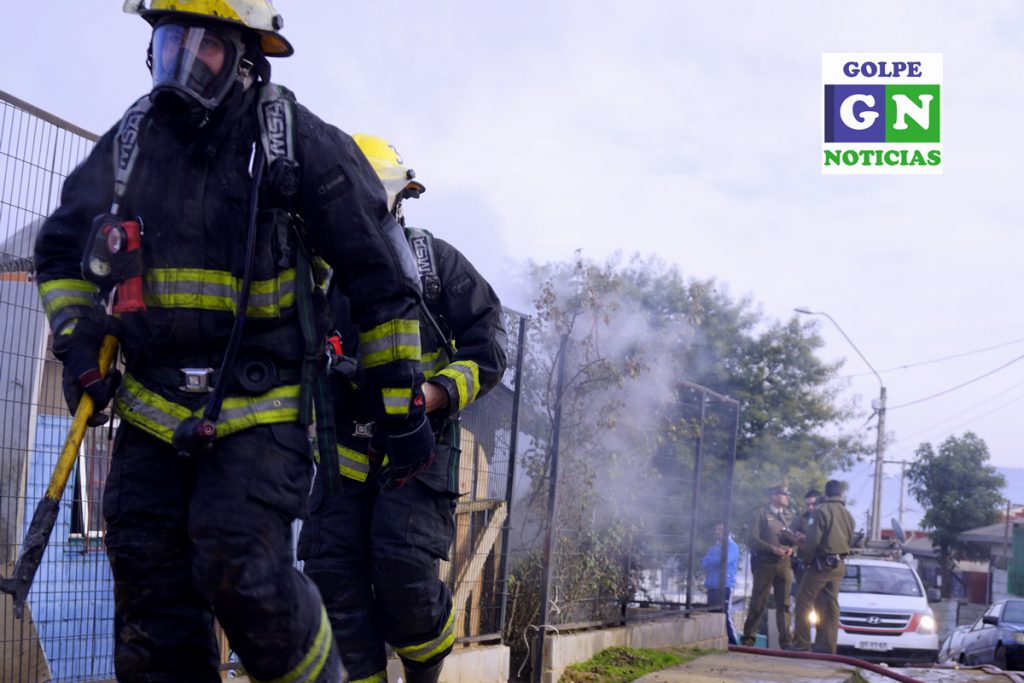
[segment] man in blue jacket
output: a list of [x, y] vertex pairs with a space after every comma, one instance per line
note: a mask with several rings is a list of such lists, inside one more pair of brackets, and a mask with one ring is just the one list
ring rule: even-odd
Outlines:
[[739, 555], [738, 545], [730, 536], [726, 536], [727, 554], [724, 588], [721, 584], [721, 574], [722, 540], [725, 528], [721, 522], [714, 526], [715, 541], [701, 560], [701, 568], [706, 577], [705, 582], [708, 598], [708, 606], [723, 605], [725, 617], [726, 629], [729, 644], [739, 644], [731, 617], [731, 595], [735, 584]]

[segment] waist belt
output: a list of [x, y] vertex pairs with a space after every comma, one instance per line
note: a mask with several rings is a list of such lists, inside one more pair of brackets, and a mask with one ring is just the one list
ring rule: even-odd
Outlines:
[[[253, 362], [247, 363], [244, 359], [236, 362], [234, 376], [228, 378], [232, 389], [240, 389], [249, 393], [260, 393], [278, 385], [297, 384], [302, 380], [300, 367], [280, 366], [270, 361], [260, 360], [258, 369]], [[189, 393], [205, 394], [211, 391], [221, 380], [219, 368], [181, 368], [147, 364], [138, 370], [138, 375], [154, 381], [163, 386], [177, 389]], [[258, 373], [265, 371], [269, 373], [265, 378], [258, 377]]]

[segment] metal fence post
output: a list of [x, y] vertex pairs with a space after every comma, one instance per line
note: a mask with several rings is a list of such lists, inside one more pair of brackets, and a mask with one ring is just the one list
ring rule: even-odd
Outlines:
[[550, 614], [549, 600], [552, 578], [552, 569], [557, 519], [557, 492], [560, 432], [566, 368], [566, 358], [568, 351], [568, 333], [565, 333], [560, 346], [556, 388], [556, 403], [552, 429], [547, 523], [543, 560], [540, 602], [540, 622], [538, 626], [534, 667], [532, 673], [533, 683], [540, 683], [543, 669], [544, 649], [546, 642], [546, 631]]
[[499, 618], [499, 632], [504, 633], [507, 616], [509, 540], [512, 516], [512, 504], [519, 425], [519, 408], [521, 399], [527, 320], [526, 316], [520, 316], [519, 321], [513, 401], [510, 430], [509, 455], [509, 467], [505, 499], [507, 515], [502, 535], [499, 576], [501, 595]]
[[696, 556], [694, 552], [697, 529], [703, 444], [706, 427], [705, 421], [706, 413], [706, 391], [700, 390], [700, 430], [695, 449], [695, 459], [693, 473], [693, 488], [691, 506], [691, 518], [689, 548], [689, 565], [686, 594], [686, 610], [688, 614], [692, 607], [692, 596], [693, 592]]

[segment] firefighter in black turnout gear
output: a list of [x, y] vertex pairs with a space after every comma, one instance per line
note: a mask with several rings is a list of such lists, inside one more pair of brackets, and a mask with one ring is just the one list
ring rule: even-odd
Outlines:
[[[100, 379], [96, 366], [100, 337], [112, 327], [103, 304], [116, 276], [141, 279], [143, 309], [119, 314], [125, 372], [113, 404], [120, 421], [103, 498], [107, 549], [115, 584], [115, 666], [119, 682], [220, 682], [213, 622], [218, 619], [252, 681], [339, 681], [343, 673], [325, 609], [313, 583], [293, 567], [291, 523], [306, 512], [313, 465], [308, 433], [318, 374], [325, 381], [323, 295], [315, 290], [315, 264], [329, 263], [339, 287], [350, 299], [364, 345], [375, 350], [360, 359], [363, 395], [383, 440], [407, 468], [429, 459], [434, 444], [422, 403], [418, 314], [421, 288], [407, 245], [372, 168], [351, 138], [295, 103], [290, 92], [270, 82], [268, 56], [290, 56], [292, 47], [280, 34], [281, 20], [267, 0], [132, 0], [125, 6], [154, 26], [149, 63], [155, 84], [101, 140], [65, 183], [60, 206], [42, 226], [35, 252], [40, 293], [64, 370], [71, 409], [85, 390], [104, 408], [116, 381]], [[125, 253], [107, 225], [141, 225], [141, 246]], [[124, 306], [125, 291], [118, 286], [114, 310]], [[107, 259], [107, 250], [136, 260]]]
[[[392, 448], [383, 459], [374, 424], [359, 400], [360, 379], [344, 356], [337, 359], [332, 376], [340, 469], [345, 481], [339, 493], [326, 495], [323, 469], [318, 470], [311, 499], [310, 514], [300, 533], [298, 553], [305, 570], [321, 590], [346, 671], [353, 682], [386, 681], [386, 642], [403, 661], [407, 683], [437, 682], [446, 655], [453, 649], [455, 611], [449, 589], [438, 577], [438, 559], [447, 559], [454, 535], [454, 506], [458, 493], [459, 411], [498, 383], [506, 366], [506, 338], [500, 302], [491, 287], [458, 250], [423, 230], [405, 229], [423, 281], [425, 308], [420, 317], [426, 409], [438, 440], [433, 461], [419, 473], [391, 467]], [[401, 220], [402, 200], [425, 191], [392, 147], [378, 137], [354, 136], [383, 182], [394, 214]], [[343, 353], [364, 352], [364, 336], [354, 334], [358, 327], [350, 321], [351, 301], [331, 287], [331, 312], [340, 332]]]

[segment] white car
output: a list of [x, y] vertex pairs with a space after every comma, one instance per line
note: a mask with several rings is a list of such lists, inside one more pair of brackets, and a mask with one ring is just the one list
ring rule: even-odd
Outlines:
[[[934, 593], [930, 596], [913, 567], [901, 562], [862, 556], [851, 556], [846, 559], [846, 569], [839, 591], [840, 622], [837, 653], [876, 662], [897, 663], [934, 663], [937, 659], [939, 644], [934, 615], [929, 605], [929, 597], [938, 598]], [[812, 622], [817, 620], [817, 615], [812, 615]]]

